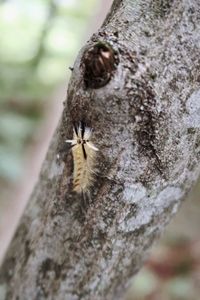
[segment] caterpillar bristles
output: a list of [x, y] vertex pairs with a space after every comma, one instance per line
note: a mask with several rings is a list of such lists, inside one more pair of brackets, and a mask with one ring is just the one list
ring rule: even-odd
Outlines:
[[71, 144], [72, 149], [73, 161], [74, 165], [73, 178], [73, 190], [78, 193], [87, 193], [93, 184], [94, 182], [95, 173], [96, 157], [96, 153], [98, 150], [95, 145], [91, 142], [92, 132], [91, 128], [85, 126], [84, 122], [80, 122], [78, 126], [74, 123], [73, 132], [73, 140], [66, 140], [66, 142]]

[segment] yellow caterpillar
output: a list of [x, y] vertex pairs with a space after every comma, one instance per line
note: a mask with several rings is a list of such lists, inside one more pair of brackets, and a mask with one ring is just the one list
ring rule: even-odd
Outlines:
[[74, 165], [73, 178], [73, 190], [79, 193], [84, 193], [88, 191], [92, 184], [94, 180], [94, 170], [96, 157], [96, 153], [98, 150], [91, 141], [92, 132], [91, 128], [85, 126], [82, 121], [78, 126], [74, 125], [73, 132], [73, 140], [66, 140], [66, 142], [71, 144], [72, 148], [73, 161]]

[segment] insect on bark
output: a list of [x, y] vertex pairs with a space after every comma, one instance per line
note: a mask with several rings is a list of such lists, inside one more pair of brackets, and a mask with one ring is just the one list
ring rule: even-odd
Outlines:
[[118, 56], [116, 52], [108, 43], [102, 42], [98, 42], [90, 48], [84, 53], [83, 58], [82, 65], [84, 69], [84, 81], [86, 88], [92, 88], [96, 89], [104, 86], [109, 82], [113, 75], [118, 63], [119, 63]]
[[73, 132], [73, 140], [66, 140], [66, 142], [71, 144], [72, 148], [73, 161], [74, 165], [73, 178], [73, 190], [78, 193], [84, 193], [88, 192], [94, 181], [94, 173], [95, 175], [94, 169], [96, 162], [96, 154], [98, 150], [91, 141], [92, 133], [92, 129], [85, 126], [84, 122], [80, 122], [78, 126], [74, 123]]

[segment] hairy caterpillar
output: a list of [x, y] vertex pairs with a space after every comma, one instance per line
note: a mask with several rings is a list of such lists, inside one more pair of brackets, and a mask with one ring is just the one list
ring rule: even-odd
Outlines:
[[92, 184], [94, 180], [94, 170], [96, 157], [96, 153], [98, 150], [91, 141], [92, 133], [92, 129], [88, 127], [82, 122], [77, 127], [74, 123], [73, 132], [73, 140], [66, 140], [66, 142], [71, 144], [72, 148], [73, 161], [74, 165], [73, 178], [73, 190], [79, 193], [84, 193], [88, 191]]

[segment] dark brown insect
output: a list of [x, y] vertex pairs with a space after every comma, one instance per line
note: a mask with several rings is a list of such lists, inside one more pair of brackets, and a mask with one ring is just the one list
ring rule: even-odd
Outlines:
[[106, 43], [99, 42], [96, 44], [88, 50], [86, 51], [83, 57], [84, 77], [84, 81], [86, 88], [99, 88], [105, 86], [110, 80], [113, 74], [116, 69], [118, 62], [118, 56], [111, 46]]

